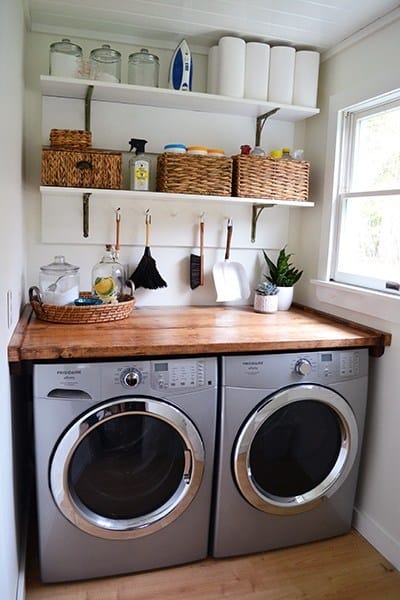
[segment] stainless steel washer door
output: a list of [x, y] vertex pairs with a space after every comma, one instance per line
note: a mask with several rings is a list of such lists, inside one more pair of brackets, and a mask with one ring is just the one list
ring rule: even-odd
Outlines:
[[201, 438], [195, 426], [185, 414], [173, 406], [157, 399], [138, 396], [108, 401], [85, 413], [70, 426], [59, 439], [49, 464], [49, 482], [54, 501], [67, 519], [80, 529], [94, 536], [110, 539], [129, 539], [148, 535], [164, 527], [177, 518], [188, 506], [198, 491], [203, 475], [205, 452]]
[[354, 462], [358, 447], [358, 428], [352, 409], [340, 394], [322, 386], [305, 384], [286, 388], [267, 398], [244, 423], [233, 448], [233, 469], [236, 483], [244, 497], [254, 507], [268, 513], [283, 514], [304, 512], [313, 508], [326, 497], [334, 493], [346, 478]]

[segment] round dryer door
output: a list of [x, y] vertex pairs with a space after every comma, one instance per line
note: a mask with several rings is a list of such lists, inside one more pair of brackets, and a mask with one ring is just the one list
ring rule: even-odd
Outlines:
[[246, 420], [238, 436], [233, 451], [233, 469], [237, 484], [245, 499], [256, 508], [268, 513], [283, 514], [304, 512], [313, 508], [326, 497], [334, 493], [346, 478], [354, 462], [358, 447], [358, 430], [353, 411], [341, 395], [323, 386], [305, 384], [283, 389], [266, 399]]
[[116, 539], [127, 539], [145, 536], [164, 527], [177, 518], [192, 501], [200, 485], [203, 473], [205, 452], [201, 438], [196, 428], [186, 415], [176, 408], [160, 400], [140, 396], [109, 401], [99, 405], [76, 420], [64, 433], [59, 440], [52, 457], [49, 468], [49, 478], [52, 495], [59, 509], [69, 521], [82, 530], [97, 537]]

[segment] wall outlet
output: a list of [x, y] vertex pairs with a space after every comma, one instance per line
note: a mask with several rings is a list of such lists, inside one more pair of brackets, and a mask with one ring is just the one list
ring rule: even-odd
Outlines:
[[7, 315], [7, 323], [8, 329], [10, 329], [12, 324], [12, 291], [8, 290], [6, 294]]

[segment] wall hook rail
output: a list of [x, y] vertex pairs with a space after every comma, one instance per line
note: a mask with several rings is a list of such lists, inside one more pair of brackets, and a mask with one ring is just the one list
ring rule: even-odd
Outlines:
[[83, 237], [85, 238], [89, 237], [89, 199], [91, 195], [91, 193], [84, 193], [82, 198], [83, 214]]
[[252, 207], [252, 213], [251, 234], [251, 242], [255, 244], [256, 234], [256, 228], [258, 219], [260, 215], [264, 208], [270, 208], [274, 206], [273, 204], [253, 204]]

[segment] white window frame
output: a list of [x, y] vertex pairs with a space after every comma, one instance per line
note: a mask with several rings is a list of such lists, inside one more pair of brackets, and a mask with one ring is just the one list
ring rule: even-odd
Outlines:
[[368, 315], [376, 318], [376, 325], [380, 327], [384, 326], [381, 321], [400, 323], [400, 297], [389, 293], [370, 290], [353, 285], [333, 282], [331, 276], [333, 265], [333, 257], [336, 240], [337, 193], [339, 177], [340, 135], [341, 119], [346, 108], [365, 102], [369, 98], [375, 98], [386, 93], [388, 99], [400, 93], [398, 86], [398, 69], [385, 72], [378, 78], [365, 80], [355, 88], [348, 88], [329, 97], [327, 111], [326, 152], [325, 158], [324, 183], [322, 193], [320, 249], [317, 278], [310, 280], [314, 287], [318, 301], [331, 305], [337, 311], [343, 309], [349, 310], [356, 315]]
[[358, 286], [372, 290], [396, 294], [400, 295], [400, 281], [389, 281], [358, 275], [354, 273], [339, 270], [338, 262], [339, 256], [339, 243], [342, 224], [345, 218], [347, 199], [400, 195], [400, 189], [364, 190], [351, 190], [352, 171], [354, 164], [354, 157], [357, 128], [359, 121], [364, 118], [394, 108], [400, 109], [400, 93], [394, 91], [391, 95], [386, 94], [341, 110], [338, 115], [338, 134], [340, 142], [338, 161], [338, 175], [336, 189], [334, 193], [337, 197], [337, 207], [335, 219], [336, 226], [332, 257], [331, 279], [335, 282]]

